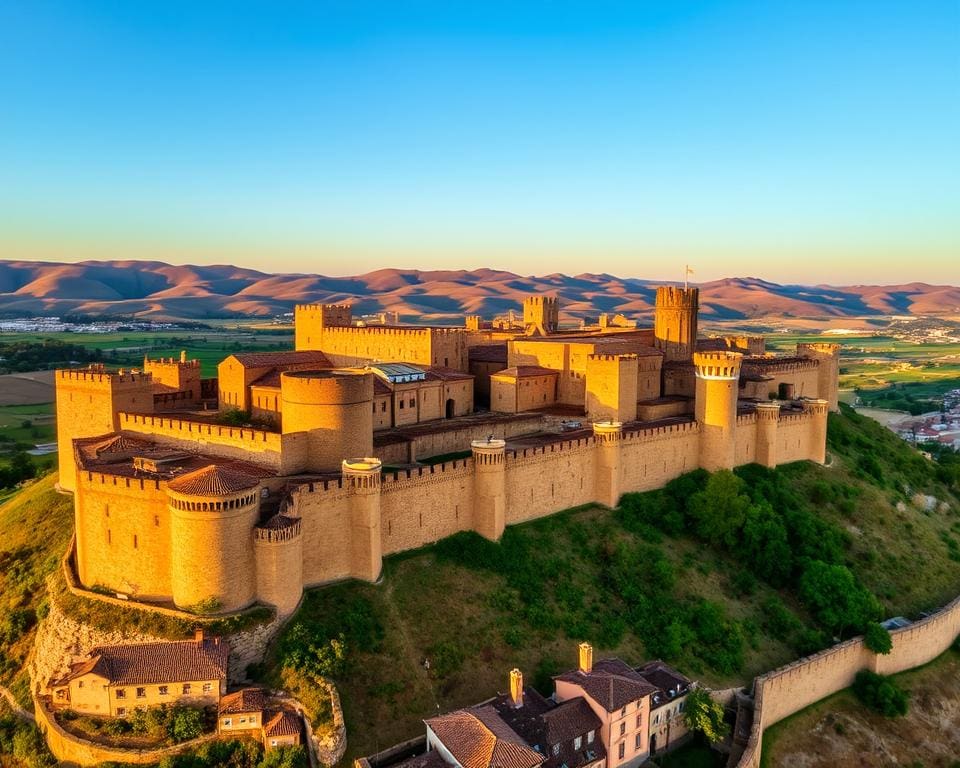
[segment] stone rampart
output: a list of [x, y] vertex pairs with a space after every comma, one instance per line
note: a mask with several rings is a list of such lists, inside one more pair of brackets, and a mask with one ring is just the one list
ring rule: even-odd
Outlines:
[[199, 451], [238, 460], [250, 460], [250, 453], [256, 454], [256, 461], [278, 471], [282, 469], [283, 436], [279, 433], [242, 427], [230, 427], [204, 422], [133, 413], [119, 413], [119, 428], [123, 431], [155, 437], [162, 442], [191, 453]]
[[48, 747], [62, 765], [93, 766], [108, 762], [141, 765], [150, 765], [159, 763], [163, 758], [178, 754], [220, 737], [214, 733], [172, 746], [150, 750], [106, 746], [77, 736], [66, 731], [57, 723], [46, 702], [35, 698], [34, 703], [37, 724], [46, 739]]
[[883, 674], [895, 674], [932, 661], [949, 648], [960, 634], [960, 596], [932, 616], [891, 632], [893, 646], [890, 654], [878, 655], [866, 648], [862, 636], [852, 639], [758, 677], [754, 681], [754, 717], [748, 744], [736, 768], [759, 768], [761, 760], [762, 738], [765, 729], [820, 700], [852, 685], [857, 672], [865, 668]]

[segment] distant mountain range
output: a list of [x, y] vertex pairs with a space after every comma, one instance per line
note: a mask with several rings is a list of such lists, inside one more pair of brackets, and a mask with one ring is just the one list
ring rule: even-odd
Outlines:
[[[70, 314], [129, 315], [157, 319], [205, 319], [246, 316], [268, 317], [290, 312], [297, 303], [352, 302], [355, 314], [397, 310], [405, 319], [423, 315], [436, 321], [458, 319], [467, 313], [491, 317], [519, 307], [525, 294], [558, 294], [566, 318], [593, 317], [599, 312], [622, 313], [632, 318], [651, 314], [657, 282], [602, 274], [527, 276], [491, 269], [443, 271], [384, 269], [353, 277], [333, 277], [311, 274], [271, 274], [233, 266], [177, 266], [159, 262], [127, 261], [87, 261], [74, 264], [0, 260], [0, 315], [59, 315]], [[814, 286], [782, 285], [754, 278], [730, 278], [700, 284], [702, 314], [705, 320], [746, 320], [754, 318], [833, 318], [893, 315], [960, 315], [960, 288], [917, 283], [889, 286]]]

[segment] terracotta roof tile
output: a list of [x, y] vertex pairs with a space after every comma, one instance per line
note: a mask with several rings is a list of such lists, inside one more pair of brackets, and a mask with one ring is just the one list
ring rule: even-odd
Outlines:
[[168, 483], [169, 489], [181, 494], [199, 496], [227, 496], [248, 489], [256, 487], [259, 483], [259, 478], [221, 465], [213, 464], [208, 466], [178, 477]]
[[613, 712], [632, 702], [654, 693], [657, 689], [635, 670], [619, 659], [604, 659], [595, 663], [591, 672], [587, 673], [577, 670], [558, 675], [556, 679], [577, 685], [589, 696], [609, 712]]
[[218, 714], [238, 714], [252, 712], [263, 711], [266, 705], [266, 698], [262, 689], [256, 688], [245, 688], [225, 696], [221, 699], [218, 708]]
[[491, 705], [482, 706], [458, 711], [427, 720], [426, 724], [463, 768], [534, 768], [543, 762], [544, 757], [528, 746], [522, 738], [507, 725]]
[[333, 367], [324, 352], [318, 351], [278, 351], [276, 352], [256, 352], [236, 354], [232, 356], [245, 367], [250, 368], [281, 367], [286, 366], [306, 364]]
[[287, 710], [281, 710], [273, 714], [269, 715], [263, 727], [264, 735], [270, 737], [297, 735], [301, 734], [301, 724], [300, 717], [296, 714]]
[[538, 366], [516, 366], [493, 373], [494, 376], [508, 376], [518, 378], [531, 377], [549, 375], [559, 375], [558, 371], [549, 368]]
[[173, 683], [225, 679], [228, 666], [229, 644], [217, 638], [200, 641], [195, 640], [99, 646], [91, 650], [92, 668], [86, 662], [67, 677], [71, 679], [91, 671], [102, 675], [113, 685], [135, 685], [157, 683]]

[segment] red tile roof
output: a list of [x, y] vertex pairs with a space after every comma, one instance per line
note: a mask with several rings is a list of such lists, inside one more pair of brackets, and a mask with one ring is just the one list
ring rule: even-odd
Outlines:
[[66, 679], [72, 679], [92, 671], [105, 678], [113, 685], [132, 685], [220, 680], [226, 679], [230, 645], [216, 637], [199, 642], [195, 640], [99, 646], [91, 650], [89, 659], [70, 672]]
[[591, 698], [610, 713], [620, 709], [629, 703], [638, 700], [655, 692], [657, 688], [626, 663], [618, 659], [604, 659], [595, 663], [591, 672], [586, 673], [576, 670], [559, 675], [555, 679], [577, 685]]
[[326, 355], [320, 351], [279, 351], [277, 352], [257, 352], [236, 354], [232, 356], [246, 368], [255, 368], [278, 367], [306, 364], [310, 364], [325, 367], [333, 367]]
[[528, 746], [522, 738], [507, 725], [492, 706], [486, 705], [469, 709], [457, 711], [426, 720], [426, 724], [463, 768], [533, 768], [543, 763], [544, 757]]
[[225, 496], [256, 487], [259, 483], [259, 478], [239, 471], [227, 468], [221, 465], [212, 464], [208, 466], [178, 477], [168, 483], [168, 488], [179, 494], [198, 496]]
[[516, 378], [532, 377], [548, 375], [559, 375], [558, 371], [552, 369], [539, 366], [516, 366], [493, 373], [494, 376], [508, 376]]
[[218, 714], [237, 714], [263, 711], [266, 705], [266, 698], [262, 689], [256, 688], [246, 688], [224, 696], [220, 701], [218, 708]]
[[263, 727], [264, 735], [268, 737], [272, 737], [298, 735], [301, 733], [301, 722], [300, 717], [296, 714], [287, 710], [280, 710], [271, 716], [267, 721]]

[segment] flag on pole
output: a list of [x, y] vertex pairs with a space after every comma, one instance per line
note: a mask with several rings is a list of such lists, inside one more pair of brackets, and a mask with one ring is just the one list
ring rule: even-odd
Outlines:
[[685, 265], [685, 272], [684, 285], [685, 289], [688, 288], [688, 281], [689, 275], [693, 274], [694, 270], [688, 265]]

